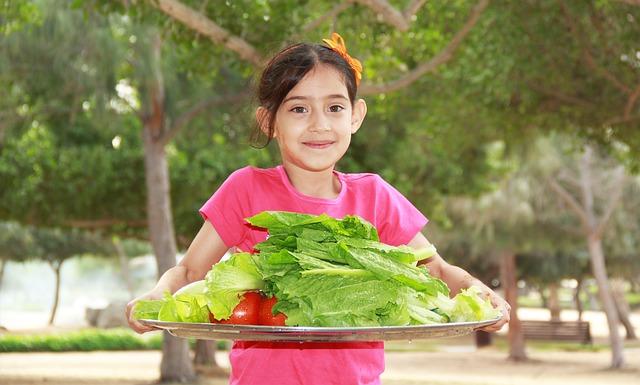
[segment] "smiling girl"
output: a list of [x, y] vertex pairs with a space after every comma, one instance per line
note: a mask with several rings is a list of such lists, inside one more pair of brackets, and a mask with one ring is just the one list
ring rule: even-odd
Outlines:
[[[377, 175], [370, 173], [347, 174], [336, 171], [336, 165], [349, 148], [351, 138], [359, 129], [367, 112], [365, 100], [355, 98], [362, 71], [360, 63], [349, 55], [341, 37], [334, 33], [331, 40], [324, 40], [324, 45], [302, 43], [287, 47], [272, 58], [262, 74], [257, 92], [259, 103], [256, 114], [259, 129], [269, 140], [276, 140], [280, 151], [282, 164], [276, 167], [265, 169], [246, 167], [232, 173], [200, 210], [204, 223], [182, 261], [162, 276], [152, 291], [129, 303], [126, 310], [130, 326], [139, 333], [151, 330], [132, 318], [131, 309], [139, 299], [160, 299], [164, 291], [174, 292], [188, 283], [202, 279], [214, 263], [218, 262], [228, 249], [253, 250], [254, 245], [266, 239], [266, 232], [249, 226], [243, 219], [267, 210], [297, 212], [318, 215], [324, 213], [339, 219], [347, 215], [359, 215], [373, 224], [379, 232], [380, 241], [392, 245], [408, 245], [415, 248], [423, 248], [431, 245], [421, 231], [428, 221], [403, 195]], [[230, 354], [232, 384], [379, 384], [384, 367], [383, 343], [379, 342], [321, 343], [288, 343], [236, 342]], [[452, 295], [469, 286], [478, 286], [503, 313], [503, 318], [486, 330], [497, 331], [509, 320], [509, 305], [484, 284], [458, 267], [449, 264], [437, 255], [424, 262], [432, 275], [442, 279], [449, 285]]]

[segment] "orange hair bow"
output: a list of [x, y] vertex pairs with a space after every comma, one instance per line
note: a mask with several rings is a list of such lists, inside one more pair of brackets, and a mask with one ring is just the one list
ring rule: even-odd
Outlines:
[[359, 86], [362, 76], [362, 72], [363, 68], [361, 62], [356, 59], [351, 57], [347, 52], [346, 46], [343, 38], [339, 34], [334, 32], [331, 36], [331, 39], [323, 39], [323, 41], [328, 47], [336, 52], [345, 59], [354, 72], [356, 81], [356, 86]]

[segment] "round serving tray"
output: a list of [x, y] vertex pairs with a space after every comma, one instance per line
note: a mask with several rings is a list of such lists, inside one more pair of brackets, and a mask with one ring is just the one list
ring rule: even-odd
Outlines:
[[479, 328], [496, 323], [498, 319], [475, 322], [467, 322], [423, 325], [401, 326], [367, 327], [291, 327], [197, 323], [170, 322], [144, 319], [139, 321], [145, 325], [169, 331], [173, 335], [178, 337], [214, 340], [224, 339], [231, 340], [266, 341], [357, 341], [410, 340], [425, 339], [460, 336], [468, 334]]

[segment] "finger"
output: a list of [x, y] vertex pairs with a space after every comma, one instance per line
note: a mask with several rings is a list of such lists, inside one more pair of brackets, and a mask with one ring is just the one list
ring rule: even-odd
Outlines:
[[499, 331], [503, 327], [506, 322], [500, 321], [497, 322], [497, 323], [490, 325], [487, 326], [480, 329], [478, 329], [487, 332], [494, 332]]
[[129, 323], [130, 327], [135, 331], [140, 334], [154, 330], [155, 328], [148, 326], [142, 324], [136, 320], [130, 320]]
[[499, 327], [490, 326], [486, 327], [478, 330], [491, 333], [499, 331], [502, 328], [500, 327]]

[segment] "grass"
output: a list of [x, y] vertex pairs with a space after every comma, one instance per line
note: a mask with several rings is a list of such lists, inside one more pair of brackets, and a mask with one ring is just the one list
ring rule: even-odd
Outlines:
[[635, 309], [640, 308], [640, 293], [634, 293], [628, 292], [630, 293], [626, 293], [625, 297], [629, 305], [632, 309]]
[[[162, 348], [162, 334], [155, 334], [148, 336], [140, 336], [128, 329], [95, 329], [94, 328], [56, 334], [0, 334], [0, 352], [58, 352], [81, 351], [111, 351], [134, 350], [158, 350]], [[218, 341], [218, 349], [226, 349], [226, 341]], [[191, 346], [195, 344], [195, 340], [190, 340]]]
[[[597, 352], [609, 349], [608, 345], [597, 341], [592, 344], [582, 344], [578, 342], [558, 341], [528, 340], [525, 342], [526, 350], [543, 351], [574, 352]], [[507, 338], [504, 336], [494, 336], [493, 341], [493, 346], [500, 351], [508, 351], [509, 347]]]
[[[536, 295], [522, 295], [518, 297], [518, 305], [521, 307], [543, 307], [542, 299]], [[573, 294], [571, 290], [563, 288], [564, 289], [560, 289], [561, 299], [559, 304], [562, 309], [575, 309], [575, 303], [572, 299]], [[625, 293], [625, 298], [631, 309], [636, 309], [640, 308], [640, 293], [632, 292], [629, 291]], [[581, 294], [581, 300], [584, 310], [592, 310], [590, 304], [588, 295], [583, 291]], [[597, 293], [592, 294], [597, 297]]]

